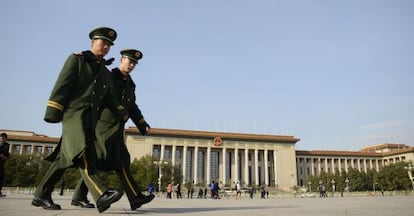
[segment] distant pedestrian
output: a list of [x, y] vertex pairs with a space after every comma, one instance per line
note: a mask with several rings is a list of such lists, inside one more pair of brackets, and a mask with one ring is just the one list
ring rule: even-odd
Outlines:
[[153, 183], [151, 181], [148, 186], [148, 190], [149, 194], [153, 194], [155, 191], [155, 187]]
[[253, 199], [254, 189], [253, 187], [252, 187], [249, 192], [250, 199]]
[[236, 184], [236, 199], [241, 198], [241, 185], [239, 181], [237, 181]]
[[266, 190], [266, 189], [264, 182], [261, 186], [261, 199], [264, 199], [265, 198]]
[[323, 197], [327, 197], [326, 190], [326, 189], [325, 185], [321, 185], [321, 196]]
[[170, 182], [167, 186], [167, 194], [166, 198], [169, 199], [173, 198], [172, 197], [172, 185]]
[[0, 139], [0, 197], [5, 197], [6, 195], [2, 193], [2, 189], [4, 181], [4, 173], [5, 175], [4, 164], [5, 162], [9, 157], [10, 156], [9, 151], [10, 146], [8, 142], [7, 141], [7, 135], [6, 133], [2, 133], [0, 137], [1, 141]]
[[194, 180], [190, 185], [188, 190], [187, 193], [187, 198], [190, 199], [191, 198], [192, 200], [194, 191], [193, 185], [194, 187]]
[[219, 192], [221, 188], [220, 187], [218, 182], [215, 182], [214, 185], [215, 199], [220, 199]]
[[203, 196], [205, 200], [207, 197], [207, 188], [208, 187], [204, 186], [204, 193]]
[[181, 199], [182, 198], [181, 191], [181, 186], [179, 182], [176, 186], [176, 195], [177, 199]]
[[214, 181], [212, 181], [211, 185], [210, 183], [211, 198], [214, 199], [218, 199], [219, 197], [218, 193], [219, 189], [218, 183]]
[[203, 189], [200, 187], [199, 189], [197, 198], [203, 198]]

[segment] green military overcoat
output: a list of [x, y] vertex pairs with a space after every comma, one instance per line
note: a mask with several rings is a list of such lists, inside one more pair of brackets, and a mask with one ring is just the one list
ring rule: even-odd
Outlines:
[[58, 77], [49, 99], [44, 119], [47, 122], [55, 123], [62, 122], [62, 132], [61, 143], [47, 160], [59, 160], [59, 164], [61, 168], [66, 168], [75, 164], [77, 159], [87, 150], [89, 159], [96, 160], [96, 152], [94, 144], [96, 138], [94, 132], [97, 122], [105, 104], [114, 113], [114, 120], [120, 122], [122, 118], [127, 112], [116, 98], [112, 96], [112, 90], [109, 72], [104, 63], [104, 59], [97, 59], [90, 51], [70, 55], [67, 59]]
[[[130, 156], [124, 141], [124, 130], [125, 122], [119, 122], [116, 117], [110, 109], [106, 108], [102, 112], [96, 127], [97, 141], [98, 164], [100, 170], [107, 171], [114, 170], [130, 163]], [[129, 74], [126, 79], [123, 79], [120, 69], [115, 67], [110, 74], [113, 82], [114, 90], [116, 97], [120, 100], [122, 105], [128, 112], [131, 119], [135, 125], [138, 125], [144, 121], [143, 116], [136, 102], [135, 90], [136, 86]]]

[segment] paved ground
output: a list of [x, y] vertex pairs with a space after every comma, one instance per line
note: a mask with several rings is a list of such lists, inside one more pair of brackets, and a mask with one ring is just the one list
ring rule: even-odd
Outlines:
[[135, 211], [130, 210], [128, 201], [125, 196], [118, 202], [112, 205], [110, 209], [101, 214], [95, 209], [83, 209], [76, 207], [70, 205], [71, 195], [60, 196], [54, 195], [55, 202], [61, 205], [63, 209], [57, 211], [43, 210], [42, 208], [31, 206], [32, 195], [20, 194], [9, 194], [5, 197], [0, 199], [0, 216], [33, 216], [53, 215], [66, 216], [94, 215], [152, 215], [213, 215], [224, 216], [228, 215], [247, 216], [266, 215], [264, 216], [282, 215], [297, 216], [295, 215], [328, 216], [339, 216], [346, 215], [365, 216], [414, 215], [414, 196], [375, 196], [320, 198], [282, 198], [260, 199], [249, 199], [245, 198], [237, 200], [233, 198], [216, 200], [206, 199], [183, 199], [179, 200], [175, 199], [156, 198], [150, 203]]

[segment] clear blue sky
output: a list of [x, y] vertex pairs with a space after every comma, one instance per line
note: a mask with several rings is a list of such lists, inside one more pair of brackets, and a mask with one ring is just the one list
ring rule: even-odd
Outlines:
[[296, 148], [300, 150], [358, 150], [364, 146], [381, 143], [403, 143], [414, 146], [414, 0], [302, 0], [249, 0], [211, 0], [205, 1], [183, 0], [122, 1], [46, 0], [27, 1], [21, 0], [2, 0], [0, 4], [0, 48], [1, 78], [0, 95], [2, 99], [0, 117], [0, 129], [25, 130], [56, 137], [60, 136], [61, 124], [47, 124], [42, 120], [50, 92], [66, 58], [70, 53], [90, 49], [89, 31], [96, 27], [108, 26], [117, 30], [118, 38], [107, 57], [116, 57], [113, 67], [119, 64], [119, 51], [126, 48], [140, 49], [145, 55], [132, 75], [137, 85], [136, 93], [141, 110], [152, 127], [193, 130], [286, 135], [292, 135], [301, 139]]

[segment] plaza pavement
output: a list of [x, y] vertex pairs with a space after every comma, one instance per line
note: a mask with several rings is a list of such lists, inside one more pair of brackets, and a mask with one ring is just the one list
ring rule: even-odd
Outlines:
[[70, 205], [71, 197], [71, 193], [61, 196], [54, 194], [54, 201], [62, 206], [62, 210], [52, 211], [32, 206], [31, 203], [33, 196], [28, 194], [14, 194], [12, 193], [0, 199], [0, 216], [47, 216], [51, 215], [68, 216], [95, 215], [114, 215], [118, 216], [127, 215], [143, 215], [154, 216], [159, 215], [163, 216], [168, 215], [184, 216], [191, 215], [209, 215], [224, 216], [228, 215], [245, 216], [264, 216], [285, 215], [294, 216], [299, 215], [322, 216], [391, 216], [397, 216], [414, 215], [414, 196], [370, 196], [315, 198], [287, 198], [253, 199], [245, 198], [236, 200], [235, 198], [225, 198], [216, 200], [208, 199], [167, 199], [159, 197], [155, 198], [151, 203], [143, 206], [135, 211], [131, 211], [129, 205], [128, 201], [125, 196], [118, 202], [113, 204], [110, 209], [100, 214], [96, 209], [84, 209]]

